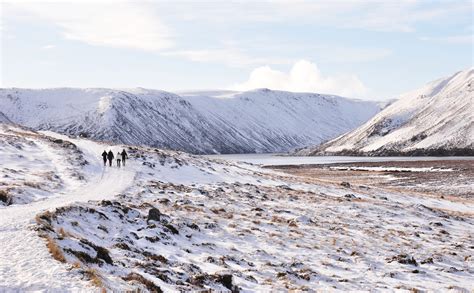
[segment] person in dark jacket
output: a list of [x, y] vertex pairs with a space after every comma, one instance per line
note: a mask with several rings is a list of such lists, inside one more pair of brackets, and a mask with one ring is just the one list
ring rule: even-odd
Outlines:
[[126, 167], [125, 166], [125, 162], [127, 158], [128, 160], [128, 155], [125, 150], [124, 148], [122, 152], [121, 151], [122, 162], [122, 166]]
[[107, 157], [109, 161], [109, 165], [111, 168], [112, 164], [112, 160], [114, 159], [114, 155], [110, 149], [107, 155]]
[[104, 152], [102, 154], [104, 165], [105, 166], [106, 166], [107, 158], [107, 153], [104, 149]]

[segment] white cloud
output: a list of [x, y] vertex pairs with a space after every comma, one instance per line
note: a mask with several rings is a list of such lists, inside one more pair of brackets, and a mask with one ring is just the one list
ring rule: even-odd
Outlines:
[[45, 50], [49, 50], [54, 48], [57, 46], [53, 45], [44, 45], [46, 46], [42, 46], [41, 49]]
[[300, 92], [312, 92], [328, 94], [334, 94], [349, 97], [358, 97], [365, 96], [368, 90], [356, 75], [346, 75], [324, 76], [315, 64], [306, 60], [300, 60], [294, 64], [288, 73], [272, 69], [268, 66], [258, 67], [251, 72], [249, 79], [245, 82], [232, 86], [231, 89], [236, 90], [249, 90], [259, 88], [266, 88], [289, 91]]
[[163, 53], [161, 55], [182, 57], [195, 62], [213, 62], [227, 65], [233, 67], [245, 67], [253, 65], [272, 64], [289, 64], [293, 62], [293, 60], [289, 59], [265, 57], [253, 57], [242, 51], [237, 49], [225, 49], [195, 50], [190, 50], [172, 51]]
[[170, 29], [162, 23], [158, 17], [149, 11], [146, 2], [71, 2], [21, 2], [8, 3], [11, 7], [27, 12], [35, 16], [50, 22], [61, 28], [64, 38], [84, 42], [91, 45], [137, 49], [151, 51], [157, 51], [172, 47], [174, 43]]
[[425, 41], [430, 41], [443, 43], [464, 44], [474, 44], [474, 35], [470, 34], [466, 35], [457, 35], [453, 36], [437, 37], [421, 37], [420, 40]]

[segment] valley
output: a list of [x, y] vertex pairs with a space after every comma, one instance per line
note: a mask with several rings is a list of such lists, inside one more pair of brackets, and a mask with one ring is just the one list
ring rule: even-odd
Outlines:
[[[363, 186], [352, 176], [330, 175], [331, 181], [320, 172], [314, 178], [308, 170], [300, 174], [280, 168], [270, 169], [253, 164], [239, 163], [153, 148], [109, 144], [85, 139], [74, 139], [52, 132], [36, 132], [15, 126], [3, 125], [0, 133], [2, 154], [11, 159], [2, 164], [0, 189], [11, 199], [0, 207], [0, 238], [4, 251], [0, 263], [0, 283], [3, 291], [45, 291], [140, 290], [146, 292], [169, 292], [179, 290], [214, 290], [232, 292], [307, 290], [362, 290], [368, 287], [381, 290], [393, 288], [404, 290], [472, 290], [472, 247], [474, 219], [472, 197], [430, 196], [424, 193], [385, 187], [376, 182]], [[99, 154], [105, 149], [120, 150], [125, 147], [130, 157], [126, 168], [104, 167]], [[57, 175], [57, 184], [51, 187], [47, 176], [25, 177], [25, 169], [36, 164], [47, 164], [51, 176]], [[65, 151], [82, 158], [78, 161], [46, 159], [41, 154], [29, 151], [29, 158], [21, 157], [21, 149], [47, 147], [50, 158], [61, 157]], [[444, 160], [445, 168], [459, 168]], [[41, 198], [30, 196], [41, 193]], [[347, 185], [341, 180], [351, 180]]]

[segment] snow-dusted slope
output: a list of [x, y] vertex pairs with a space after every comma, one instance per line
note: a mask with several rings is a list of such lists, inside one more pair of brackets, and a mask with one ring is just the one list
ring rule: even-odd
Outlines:
[[449, 77], [434, 81], [417, 90], [404, 94], [400, 98], [363, 125], [355, 130], [315, 148], [300, 151], [301, 154], [328, 154], [332, 153], [385, 155], [410, 154], [422, 155], [427, 154], [433, 155], [440, 154], [474, 154], [474, 69], [469, 69], [457, 73]]
[[97, 139], [129, 144], [154, 146], [187, 151], [194, 153], [227, 153], [278, 152], [287, 151], [293, 148], [319, 143], [356, 127], [379, 111], [379, 107], [376, 103], [351, 100], [335, 96], [262, 90], [241, 93], [225, 92], [206, 92], [178, 95], [162, 91], [141, 89], [126, 90], [104, 89], [81, 89], [62, 88], [37, 90], [25, 89], [0, 89], [0, 107], [8, 119], [19, 124], [42, 130], [51, 130], [70, 135], [82, 135]]
[[[344, 186], [287, 175], [253, 165], [215, 160], [174, 151], [100, 143], [81, 138], [73, 139], [50, 132], [39, 133], [0, 123], [0, 193], [14, 199], [6, 205], [0, 204], [0, 292], [178, 292], [201, 291], [225, 292], [348, 291], [444, 291], [471, 292], [473, 288], [472, 275], [473, 202], [470, 198], [430, 195], [363, 186]], [[100, 155], [104, 148], [116, 151], [126, 149], [130, 156], [125, 168], [104, 167]], [[29, 197], [33, 193], [44, 192], [41, 197]]]
[[0, 114], [0, 123], [9, 123], [11, 122], [1, 111]]

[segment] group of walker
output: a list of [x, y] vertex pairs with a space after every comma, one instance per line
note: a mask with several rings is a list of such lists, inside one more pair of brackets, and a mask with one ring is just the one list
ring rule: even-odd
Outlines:
[[[116, 163], [119, 168], [122, 166], [125, 167], [126, 159], [128, 159], [128, 155], [125, 150], [124, 148], [122, 151], [123, 152], [117, 152], [116, 159]], [[109, 166], [112, 167], [112, 162], [115, 156], [111, 150], [110, 149], [108, 153], [105, 149], [104, 152], [102, 154], [104, 165], [105, 167], [107, 163], [107, 159], [109, 162]]]

